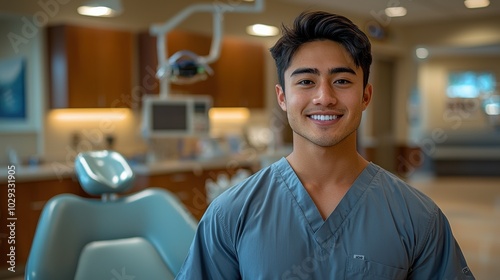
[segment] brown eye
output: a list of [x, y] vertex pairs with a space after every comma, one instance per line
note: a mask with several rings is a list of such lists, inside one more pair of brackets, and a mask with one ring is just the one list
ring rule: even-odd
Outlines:
[[309, 80], [302, 80], [297, 83], [300, 85], [310, 85], [314, 84], [313, 81]]
[[352, 83], [349, 81], [344, 79], [340, 79], [338, 80], [337, 80], [333, 83], [337, 84], [341, 84], [343, 85]]

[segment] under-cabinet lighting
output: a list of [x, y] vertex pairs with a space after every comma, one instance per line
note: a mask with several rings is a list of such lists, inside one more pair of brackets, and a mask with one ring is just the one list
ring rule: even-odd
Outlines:
[[209, 111], [209, 116], [210, 120], [215, 121], [243, 122], [247, 121], [250, 115], [249, 109], [240, 107], [230, 107], [228, 108], [211, 108]]
[[464, 3], [464, 5], [468, 8], [472, 9], [477, 8], [481, 8], [489, 6], [490, 2], [489, 0], [465, 0]]
[[118, 121], [126, 119], [130, 113], [130, 109], [120, 108], [97, 109], [91, 108], [93, 109], [55, 109], [51, 111], [49, 117], [55, 120], [62, 121], [69, 121], [74, 122], [83, 121], [81, 122], [90, 121]]

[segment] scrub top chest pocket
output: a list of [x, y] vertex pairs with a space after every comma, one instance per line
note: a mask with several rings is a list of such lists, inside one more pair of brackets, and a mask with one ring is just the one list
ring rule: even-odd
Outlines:
[[364, 256], [356, 255], [352, 255], [352, 257], [348, 258], [346, 264], [346, 268], [345, 279], [352, 280], [370, 279], [371, 280], [400, 280], [406, 279], [407, 275], [407, 270], [400, 268], [392, 267], [384, 264], [378, 263], [373, 261], [365, 260]]

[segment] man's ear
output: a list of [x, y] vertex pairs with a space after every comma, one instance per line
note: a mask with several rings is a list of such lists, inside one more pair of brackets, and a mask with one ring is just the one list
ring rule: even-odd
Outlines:
[[372, 85], [368, 83], [365, 88], [363, 92], [362, 102], [363, 104], [363, 110], [365, 110], [368, 106], [371, 101], [372, 96], [373, 92], [373, 87]]
[[283, 111], [286, 111], [286, 97], [284, 92], [281, 86], [282, 85], [277, 84], [275, 87], [276, 94], [277, 98], [277, 101], [279, 105]]

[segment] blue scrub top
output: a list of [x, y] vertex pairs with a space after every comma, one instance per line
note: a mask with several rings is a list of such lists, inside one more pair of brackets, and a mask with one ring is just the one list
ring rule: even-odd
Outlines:
[[446, 217], [431, 199], [375, 164], [370, 163], [358, 177], [336, 208], [326, 220], [322, 218], [314, 203], [286, 159], [282, 158], [270, 166], [257, 172], [245, 181], [229, 189], [212, 202], [200, 222], [198, 229], [186, 260], [176, 279], [201, 279], [205, 280], [240, 279], [391, 279], [474, 279], [454, 238]]

